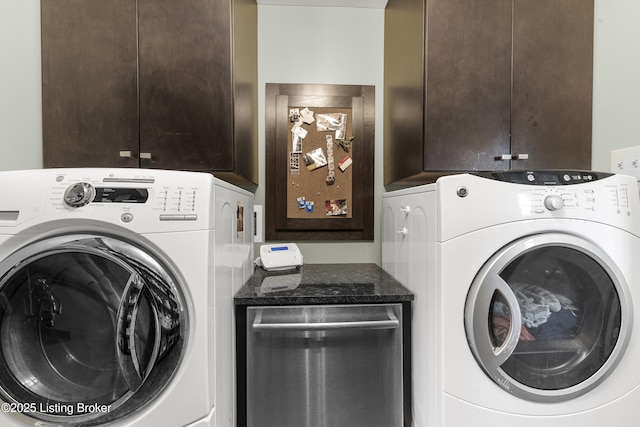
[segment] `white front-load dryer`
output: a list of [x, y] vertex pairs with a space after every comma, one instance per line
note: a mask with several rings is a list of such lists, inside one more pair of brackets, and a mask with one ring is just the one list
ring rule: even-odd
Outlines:
[[636, 179], [626, 176], [589, 172], [561, 171], [514, 171], [510, 172], [461, 174], [441, 178], [434, 184], [387, 193], [383, 197], [383, 266], [415, 293], [413, 328], [413, 406], [415, 427], [446, 427], [516, 425], [525, 427], [554, 426], [633, 426], [637, 424], [636, 408], [640, 398], [640, 332], [634, 312], [640, 299], [638, 259], [640, 252], [640, 206]]
[[229, 372], [234, 371], [232, 297], [252, 271], [252, 194], [204, 173], [135, 169], [46, 169], [42, 170], [0, 172], [0, 423], [3, 427], [101, 425], [120, 427], [183, 426], [204, 427], [226, 427], [234, 425], [234, 384]]

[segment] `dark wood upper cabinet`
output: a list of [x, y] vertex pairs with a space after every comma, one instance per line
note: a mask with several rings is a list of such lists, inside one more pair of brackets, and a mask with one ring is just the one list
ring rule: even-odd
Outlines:
[[[81, 166], [118, 166], [125, 167], [138, 166], [138, 144], [139, 136], [137, 86], [136, 4], [133, 0], [91, 1], [65, 0], [41, 0], [42, 39], [43, 143], [44, 167]], [[119, 157], [119, 150], [134, 152], [132, 157]]]
[[591, 164], [591, 112], [592, 102], [593, 0], [489, 0], [481, 2], [465, 0], [389, 0], [385, 13], [384, 128], [385, 184], [411, 185], [429, 182], [444, 174], [478, 170], [538, 169], [542, 168], [589, 169]]
[[514, 8], [513, 91], [511, 127], [512, 153], [529, 153], [528, 159], [516, 163], [515, 167], [519, 169], [539, 169], [544, 168], [567, 169], [591, 169], [593, 68], [594, 0], [516, 0]]
[[85, 166], [154, 168], [208, 171], [236, 184], [258, 184], [257, 77], [257, 4], [251, 0], [108, 0], [99, 2], [86, 0], [42, 0], [43, 117], [44, 167], [78, 167]]

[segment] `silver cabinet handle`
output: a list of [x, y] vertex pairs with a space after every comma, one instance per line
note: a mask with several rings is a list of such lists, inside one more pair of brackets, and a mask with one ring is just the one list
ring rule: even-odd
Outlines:
[[151, 153], [145, 152], [141, 152], [140, 155], [140, 159], [144, 159], [151, 160], [152, 156], [151, 157]]
[[406, 215], [408, 215], [411, 211], [411, 207], [409, 206], [405, 206], [400, 208], [400, 211]]
[[400, 327], [400, 322], [390, 308], [387, 311], [388, 319], [367, 321], [357, 321], [323, 322], [313, 323], [301, 322], [279, 323], [263, 323], [262, 318], [262, 310], [258, 311], [252, 326], [253, 331], [261, 332], [268, 331], [318, 331], [327, 330], [350, 329], [396, 329]]
[[397, 234], [402, 236], [406, 236], [408, 234], [408, 230], [405, 226], [405, 228], [403, 228], [397, 231]]
[[528, 153], [522, 153], [518, 154], [506, 154], [498, 155], [493, 158], [496, 160], [502, 161], [509, 160], [528, 160], [529, 157]]
[[119, 157], [124, 158], [131, 158], [133, 157], [132, 152], [131, 150], [121, 150], [119, 153]]

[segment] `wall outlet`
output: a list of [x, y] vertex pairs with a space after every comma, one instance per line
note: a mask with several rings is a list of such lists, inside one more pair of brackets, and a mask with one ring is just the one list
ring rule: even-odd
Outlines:
[[621, 174], [630, 175], [635, 177], [640, 181], [640, 146], [635, 146], [611, 151], [611, 172]]

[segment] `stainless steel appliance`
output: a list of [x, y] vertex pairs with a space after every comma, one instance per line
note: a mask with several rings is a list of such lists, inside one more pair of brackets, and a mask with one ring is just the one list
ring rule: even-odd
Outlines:
[[277, 306], [248, 307], [246, 327], [247, 347], [247, 425], [251, 427], [390, 427], [403, 426], [403, 393], [402, 304]]

